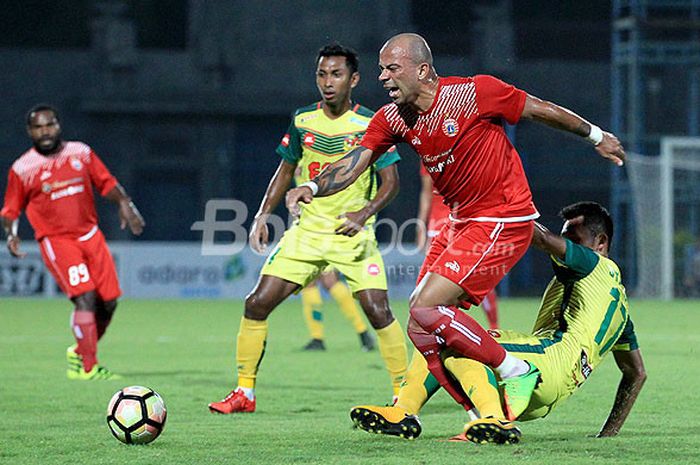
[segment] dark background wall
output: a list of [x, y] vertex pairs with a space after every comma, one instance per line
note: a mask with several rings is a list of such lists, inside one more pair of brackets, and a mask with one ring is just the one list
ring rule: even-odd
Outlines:
[[[452, 1], [432, 2], [388, 0], [351, 2], [321, 0], [265, 2], [185, 0], [97, 1], [56, 0], [49, 3], [31, 0], [5, 7], [0, 45], [0, 171], [6, 173], [14, 159], [30, 146], [24, 128], [24, 112], [34, 104], [45, 100], [60, 107], [65, 138], [84, 140], [98, 152], [136, 200], [149, 224], [142, 238], [134, 239], [119, 230], [113, 209], [101, 203], [102, 226], [109, 238], [129, 240], [198, 240], [200, 233], [189, 230], [192, 223], [203, 218], [204, 203], [211, 198], [239, 198], [254, 212], [279, 159], [273, 152], [286, 129], [292, 110], [319, 99], [313, 78], [317, 49], [335, 39], [360, 51], [362, 80], [353, 97], [370, 108], [377, 108], [388, 101], [377, 81], [376, 54], [385, 39], [398, 32], [413, 31], [423, 34], [433, 49], [439, 75], [492, 73], [542, 98], [562, 104], [605, 127], [610, 122], [610, 47], [609, 2], [596, 0], [584, 9], [576, 1]], [[590, 146], [575, 138], [528, 122], [512, 130], [545, 224], [557, 227], [556, 212], [564, 205], [584, 198], [609, 203], [609, 166], [598, 158]], [[418, 160], [404, 146], [400, 174], [402, 180], [400, 197], [381, 214], [400, 222], [415, 216], [418, 189]], [[513, 274], [512, 287], [515, 292], [537, 293], [549, 270], [543, 258], [528, 256]], [[32, 234], [24, 220], [21, 231], [26, 238]]]

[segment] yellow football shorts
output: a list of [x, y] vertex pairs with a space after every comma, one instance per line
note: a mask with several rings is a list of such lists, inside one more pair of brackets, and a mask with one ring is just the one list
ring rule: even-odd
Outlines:
[[373, 229], [368, 228], [351, 237], [312, 231], [294, 225], [286, 231], [278, 244], [269, 255], [261, 271], [261, 275], [270, 275], [305, 286], [317, 278], [320, 273], [330, 266], [344, 275], [352, 293], [367, 289], [387, 290], [387, 284], [384, 263], [378, 248]]

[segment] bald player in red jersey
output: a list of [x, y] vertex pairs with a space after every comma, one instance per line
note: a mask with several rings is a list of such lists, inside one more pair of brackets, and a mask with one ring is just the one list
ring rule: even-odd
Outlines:
[[82, 142], [63, 141], [57, 109], [44, 104], [33, 107], [27, 114], [27, 131], [34, 145], [14, 162], [9, 172], [3, 207], [0, 214], [7, 239], [7, 247], [12, 255], [20, 258], [24, 256], [19, 247], [20, 241], [17, 230], [18, 219], [23, 209], [33, 229], [45, 264], [64, 293], [73, 301], [75, 308], [71, 318], [71, 327], [77, 344], [67, 348], [68, 368], [67, 376], [71, 379], [96, 380], [118, 377], [97, 362], [97, 343], [110, 323], [121, 292], [113, 259], [99, 228], [93, 193], [93, 185], [100, 194], [118, 205], [122, 229], [127, 225], [134, 234], [141, 234], [145, 224], [140, 214], [122, 187], [91, 148]]
[[[449, 227], [451, 210], [449, 206], [445, 204], [441, 195], [435, 190], [430, 176], [421, 164], [420, 169], [421, 190], [419, 197], [419, 205], [417, 217], [417, 245], [420, 250], [427, 250], [431, 240], [438, 235], [443, 227]], [[495, 288], [485, 296], [481, 303], [481, 307], [486, 317], [489, 324], [489, 329], [498, 329], [498, 297]]]
[[448, 205], [454, 205], [449, 228], [444, 228], [433, 240], [418, 278], [418, 285], [410, 299], [409, 337], [425, 359], [432, 374], [456, 401], [469, 410], [471, 405], [465, 393], [448, 376], [439, 356], [445, 347], [492, 367], [503, 381], [508, 418], [514, 419], [525, 410], [540, 375], [536, 367], [507, 353], [475, 320], [458, 309], [458, 305], [479, 304], [527, 250], [533, 233], [534, 221], [538, 216], [519, 156], [504, 133], [503, 122], [515, 124], [522, 118], [534, 120], [588, 139], [600, 155], [622, 165], [625, 153], [617, 138], [566, 109], [528, 94], [491, 76], [439, 77], [434, 68], [430, 49], [423, 38], [415, 34], [398, 34], [385, 43], [379, 54], [380, 79], [393, 102], [382, 107], [373, 117], [359, 147], [352, 150], [342, 159], [330, 165], [311, 181], [288, 191], [286, 204], [292, 214], [299, 214], [298, 202], [310, 203], [314, 196], [327, 196], [344, 189], [386, 149], [397, 142], [407, 142], [417, 152], [436, 189]]

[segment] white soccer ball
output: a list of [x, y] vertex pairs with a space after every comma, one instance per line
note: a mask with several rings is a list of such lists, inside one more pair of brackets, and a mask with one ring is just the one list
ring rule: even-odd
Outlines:
[[149, 388], [141, 386], [126, 387], [115, 393], [108, 404], [107, 413], [107, 422], [111, 432], [120, 441], [127, 444], [144, 444], [152, 442], [160, 435], [165, 425], [167, 414], [165, 403], [158, 393]]

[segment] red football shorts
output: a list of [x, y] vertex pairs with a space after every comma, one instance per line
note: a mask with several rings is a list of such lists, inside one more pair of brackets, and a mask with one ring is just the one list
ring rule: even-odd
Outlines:
[[114, 261], [101, 231], [96, 227], [90, 232], [78, 239], [58, 236], [43, 238], [40, 242], [40, 249], [45, 264], [64, 293], [70, 298], [75, 297], [94, 290], [104, 302], [118, 298], [121, 294]]
[[534, 228], [534, 221], [510, 223], [503, 223], [466, 221], [461, 223], [449, 223], [443, 226], [439, 233], [432, 241], [427, 255], [417, 279], [418, 285], [427, 272], [437, 273], [459, 285], [467, 295], [465, 302], [478, 306], [484, 298], [501, 280], [526, 252], [530, 244]]

